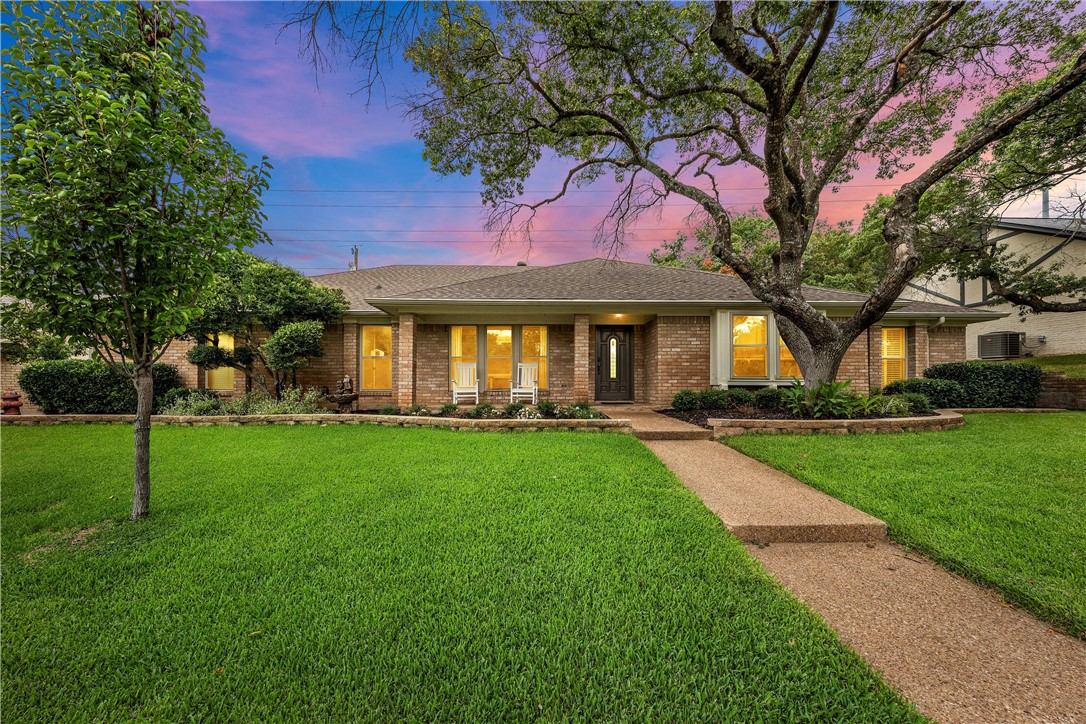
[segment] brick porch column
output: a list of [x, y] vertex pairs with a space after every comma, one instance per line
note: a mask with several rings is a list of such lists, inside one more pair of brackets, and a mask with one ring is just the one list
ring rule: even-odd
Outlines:
[[592, 343], [590, 339], [590, 327], [588, 315], [577, 314], [574, 320], [574, 356], [573, 389], [575, 401], [592, 400], [593, 363], [592, 358]]
[[415, 345], [416, 315], [409, 313], [404, 313], [399, 316], [397, 359], [397, 378], [396, 382], [397, 392], [396, 397], [398, 406], [405, 409], [415, 403]]

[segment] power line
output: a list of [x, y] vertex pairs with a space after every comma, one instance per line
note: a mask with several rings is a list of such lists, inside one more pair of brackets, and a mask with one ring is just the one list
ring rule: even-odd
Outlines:
[[[354, 244], [455, 244], [484, 243], [492, 244], [497, 241], [493, 239], [469, 239], [459, 240], [449, 239], [427, 240], [392, 239], [385, 240], [373, 239], [286, 239], [273, 239], [278, 243], [331, 243]], [[591, 243], [592, 239], [587, 238], [581, 239], [571, 239], [549, 240], [532, 238], [532, 244], [576, 244]]]
[[[401, 206], [394, 206], [386, 204], [303, 204], [281, 203], [264, 204], [265, 207], [324, 208], [376, 209], [409, 211], [422, 208], [431, 208], [464, 209], [469, 207], [462, 204], [412, 204]], [[555, 204], [555, 208], [612, 208], [614, 204]], [[819, 204], [830, 203], [846, 203], [869, 202], [875, 199], [864, 198], [860, 199], [830, 199], [820, 200]], [[692, 200], [684, 199], [652, 205], [653, 207], [698, 204]], [[730, 205], [747, 202], [732, 202]], [[756, 203], [756, 199], [749, 202]]]
[[[365, 194], [478, 194], [479, 190], [422, 189], [280, 189], [270, 188], [264, 193], [342, 193]], [[886, 183], [860, 184], [845, 184], [849, 188], [872, 188], [895, 187], [903, 184], [895, 182]], [[618, 193], [621, 189], [569, 189], [564, 193], [598, 193], [611, 194]], [[767, 190], [765, 186], [756, 186], [752, 187], [719, 187], [718, 191], [762, 191]], [[550, 192], [531, 192], [550, 195], [557, 194], [557, 190]]]
[[[342, 229], [321, 229], [299, 228], [287, 228], [277, 227], [275, 228], [265, 228], [264, 231], [289, 232], [308, 232], [331, 233], [341, 232], [364, 233], [403, 233], [407, 232], [420, 233], [483, 233], [484, 230], [478, 228], [468, 229], [360, 229], [356, 228]], [[541, 229], [540, 232], [568, 232], [591, 233], [597, 229], [590, 228], [586, 229]], [[651, 228], [638, 228], [637, 231], [671, 231], [676, 227], [653, 227]]]

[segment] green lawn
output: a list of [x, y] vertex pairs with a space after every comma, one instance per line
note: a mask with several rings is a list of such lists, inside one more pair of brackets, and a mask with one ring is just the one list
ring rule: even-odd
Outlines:
[[862, 436], [750, 436], [728, 439], [731, 446], [793, 475], [807, 483], [886, 521], [895, 540], [918, 548], [951, 569], [998, 589], [1006, 598], [1086, 638], [1086, 413], [1067, 412], [1050, 414], [968, 414], [964, 428], [951, 431]]
[[1057, 355], [1008, 360], [1012, 362], [1021, 362], [1034, 364], [1041, 367], [1045, 372], [1057, 372], [1062, 373], [1069, 377], [1076, 377], [1081, 378], [1086, 377], [1086, 354], [1070, 354], [1068, 355]]
[[633, 437], [560, 433], [495, 434], [354, 426], [153, 429], [152, 517], [137, 523], [123, 521], [130, 504], [131, 428], [123, 425], [3, 429], [2, 543], [2, 704], [5, 721], [65, 719], [401, 720], [597, 719], [910, 721], [920, 719], [818, 617], [773, 583], [715, 517]]

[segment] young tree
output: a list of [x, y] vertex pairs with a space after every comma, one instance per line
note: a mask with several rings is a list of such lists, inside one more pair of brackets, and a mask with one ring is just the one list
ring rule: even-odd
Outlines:
[[[597, 242], [617, 248], [639, 215], [678, 195], [694, 202], [712, 233], [712, 254], [729, 267], [779, 316], [781, 333], [810, 383], [833, 379], [849, 344], [888, 311], [925, 259], [918, 244], [926, 195], [962, 166], [1026, 131], [1043, 137], [1058, 120], [1044, 111], [1065, 101], [1083, 104], [1085, 15], [1072, 2], [988, 4], [938, 1], [919, 3], [755, 2], [745, 3], [504, 3], [495, 7], [443, 2], [409, 10], [367, 3], [349, 14], [334, 3], [310, 2], [291, 21], [309, 30], [310, 50], [329, 29], [332, 41], [367, 73], [362, 87], [372, 87], [391, 44], [404, 41], [408, 61], [429, 80], [425, 89], [404, 99], [433, 168], [442, 173], [479, 173], [497, 242], [529, 238], [536, 210], [563, 197], [573, 187], [609, 175], [622, 185], [597, 233]], [[958, 135], [899, 188], [882, 220], [881, 274], [867, 300], [848, 320], [832, 321], [803, 299], [803, 261], [817, 221], [822, 192], [847, 182], [863, 159], [874, 158], [883, 179], [909, 169], [951, 131], [956, 114], [968, 99], [993, 112]], [[718, 179], [738, 165], [765, 184], [764, 211], [775, 227], [779, 245], [766, 271], [751, 263], [737, 242]], [[568, 162], [568, 172], [558, 193], [531, 203], [521, 200], [524, 182], [547, 154]], [[1066, 152], [1053, 145], [1044, 163], [1053, 164]]]
[[35, 322], [48, 331], [86, 345], [133, 381], [139, 399], [134, 423], [135, 473], [132, 518], [148, 515], [150, 491], [150, 418], [153, 394], [151, 367], [199, 310], [199, 295], [211, 278], [214, 258], [229, 246], [243, 247], [263, 240], [260, 194], [267, 185], [268, 163], [250, 166], [209, 121], [200, 74], [205, 30], [201, 19], [174, 5], [94, 3], [72, 5], [5, 3], [3, 33], [12, 39], [3, 49], [5, 84], [3, 99], [4, 241], [2, 264], [4, 292], [33, 303]]
[[[199, 343], [186, 354], [190, 362], [208, 369], [229, 367], [244, 373], [248, 382], [254, 381], [265, 394], [281, 396], [288, 375], [296, 375], [296, 369], [305, 364], [304, 358], [321, 355], [320, 339], [324, 326], [339, 319], [349, 306], [341, 289], [320, 286], [293, 269], [240, 251], [221, 254], [216, 262], [214, 278], [204, 298], [202, 312], [190, 321], [183, 336]], [[220, 334], [230, 334], [235, 342], [231, 351], [220, 346]], [[307, 323], [303, 329], [292, 325]]]

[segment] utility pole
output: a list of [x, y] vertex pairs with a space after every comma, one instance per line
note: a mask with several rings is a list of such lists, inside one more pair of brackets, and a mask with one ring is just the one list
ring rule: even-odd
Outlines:
[[354, 271], [358, 270], [359, 266], [359, 251], [357, 246], [352, 247], [353, 257], [353, 262], [349, 262], [348, 267], [348, 271]]

